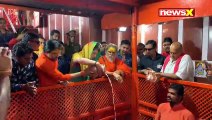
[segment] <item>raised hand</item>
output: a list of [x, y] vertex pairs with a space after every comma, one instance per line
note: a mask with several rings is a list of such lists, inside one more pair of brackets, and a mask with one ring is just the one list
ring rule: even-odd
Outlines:
[[5, 77], [11, 75], [12, 66], [12, 62], [10, 57], [11, 51], [7, 48], [5, 48], [1, 47], [0, 50], [0, 62], [1, 60], [0, 67], [0, 77]]

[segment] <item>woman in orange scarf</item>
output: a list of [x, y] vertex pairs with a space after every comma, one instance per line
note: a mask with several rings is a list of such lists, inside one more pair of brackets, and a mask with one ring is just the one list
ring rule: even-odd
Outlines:
[[89, 70], [87, 69], [74, 73], [69, 74], [65, 74], [61, 73], [58, 69], [58, 57], [60, 56], [61, 52], [61, 43], [60, 43], [56, 40], [49, 40], [45, 42], [44, 47], [44, 53], [40, 55], [38, 59], [37, 59], [35, 64], [39, 80], [41, 88], [42, 87], [43, 87], [55, 85], [62, 82], [62, 83], [66, 84], [67, 83], [63, 81], [68, 81], [74, 78], [76, 78], [82, 76], [86, 76]]
[[105, 66], [106, 74], [113, 76], [114, 76], [115, 79], [120, 82], [123, 82], [123, 77], [128, 74], [130, 74], [131, 71], [129, 67], [121, 60], [116, 57], [117, 51], [118, 49], [116, 45], [114, 44], [110, 44], [106, 47], [105, 56], [100, 57], [99, 62], [99, 63], [104, 65]]

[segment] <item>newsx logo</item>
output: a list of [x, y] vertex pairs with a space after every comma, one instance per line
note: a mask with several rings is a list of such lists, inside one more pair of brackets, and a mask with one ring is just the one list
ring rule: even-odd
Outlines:
[[195, 13], [195, 9], [193, 8], [160, 8], [159, 11], [159, 16], [162, 17], [194, 17]]

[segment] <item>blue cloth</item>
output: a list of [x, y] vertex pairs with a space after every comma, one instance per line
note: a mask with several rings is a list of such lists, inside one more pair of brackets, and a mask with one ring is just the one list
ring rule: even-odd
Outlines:
[[[132, 67], [132, 56], [129, 52], [128, 54], [125, 54], [125, 59], [124, 63], [130, 67]], [[121, 61], [122, 59], [122, 54], [121, 56], [120, 49], [117, 54], [117, 56]]]
[[2, 34], [0, 31], [0, 47], [4, 47], [8, 46], [9, 41], [14, 37], [13, 33], [11, 32], [7, 32], [6, 34]]
[[38, 80], [35, 68], [34, 62], [33, 60], [27, 65], [23, 67], [15, 60], [12, 60], [13, 68], [12, 67], [11, 83], [11, 91], [13, 92], [20, 91], [23, 84], [27, 84], [29, 82], [35, 82], [36, 86], [38, 85]]
[[68, 57], [64, 55], [65, 56], [60, 56], [58, 59], [58, 69], [61, 73], [66, 74], [70, 73], [70, 64], [71, 60], [70, 57]]

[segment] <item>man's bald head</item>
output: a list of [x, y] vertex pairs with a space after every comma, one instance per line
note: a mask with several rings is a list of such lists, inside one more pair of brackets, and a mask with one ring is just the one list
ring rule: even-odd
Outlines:
[[173, 60], [177, 60], [179, 58], [183, 51], [182, 44], [178, 42], [173, 42], [170, 47], [170, 55]]
[[178, 42], [173, 42], [170, 47], [172, 47], [172, 48], [177, 50], [182, 51], [182, 44]]

